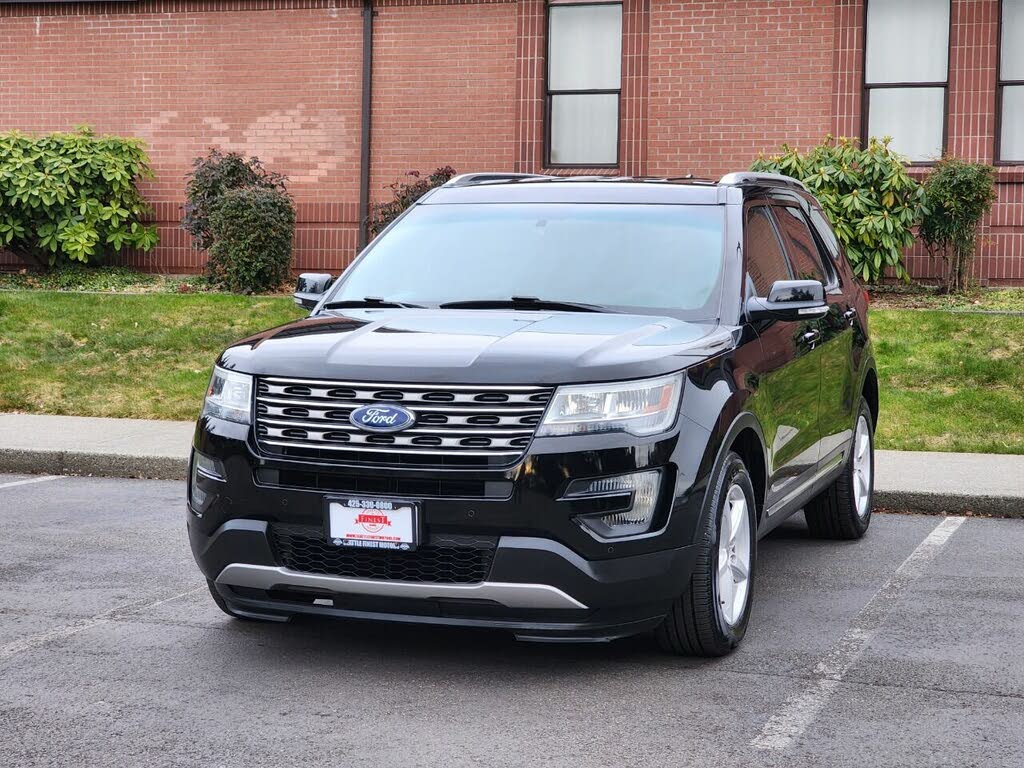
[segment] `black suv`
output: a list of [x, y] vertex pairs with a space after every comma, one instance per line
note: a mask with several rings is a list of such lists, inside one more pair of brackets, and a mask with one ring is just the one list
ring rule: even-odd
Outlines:
[[282, 621], [299, 614], [506, 629], [530, 640], [605, 640], [653, 629], [662, 646], [677, 653], [721, 656], [736, 646], [746, 630], [753, 592], [758, 539], [802, 507], [812, 533], [847, 540], [864, 535], [870, 520], [878, 386], [866, 321], [867, 303], [817, 202], [801, 184], [785, 177], [738, 172], [718, 181], [469, 174], [430, 192], [382, 233], [332, 285], [328, 275], [303, 275], [295, 301], [311, 309], [309, 317], [240, 341], [219, 356], [195, 435], [188, 492], [188, 528], [193, 551], [217, 604], [232, 617]]

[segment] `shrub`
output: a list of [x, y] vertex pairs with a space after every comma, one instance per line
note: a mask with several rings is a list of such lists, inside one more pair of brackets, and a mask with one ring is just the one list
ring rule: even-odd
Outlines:
[[212, 239], [207, 268], [213, 281], [219, 286], [235, 292], [248, 293], [277, 289], [287, 276], [291, 260], [295, 215], [291, 198], [282, 189], [259, 186], [253, 186], [226, 191], [209, 216], [209, 228]]
[[941, 257], [947, 266], [943, 289], [949, 293], [960, 293], [968, 287], [969, 270], [976, 250], [978, 226], [983, 216], [988, 213], [996, 197], [995, 186], [995, 169], [990, 165], [966, 162], [949, 156], [936, 163], [924, 184], [928, 202], [928, 211], [918, 232], [930, 255]]
[[152, 176], [144, 144], [136, 139], [95, 135], [88, 127], [81, 127], [72, 133], [54, 133], [34, 137], [15, 132], [0, 134], [0, 244], [19, 255], [51, 267], [60, 262], [87, 262], [101, 260], [127, 246], [148, 252], [158, 241], [155, 228], [140, 222], [150, 210], [135, 186], [138, 180]]
[[214, 244], [210, 221], [214, 210], [223, 196], [230, 190], [252, 187], [271, 189], [286, 192], [286, 179], [281, 175], [266, 170], [258, 158], [248, 158], [233, 152], [225, 154], [216, 149], [211, 149], [206, 156], [197, 158], [193, 162], [193, 169], [187, 178], [186, 189], [186, 202], [183, 208], [182, 228], [193, 237], [197, 248], [208, 249]]
[[419, 171], [410, 171], [405, 174], [405, 179], [394, 182], [388, 187], [392, 192], [392, 200], [374, 205], [368, 221], [368, 229], [371, 237], [375, 237], [390, 223], [428, 191], [445, 183], [456, 175], [457, 171], [448, 165], [435, 170], [427, 178], [422, 178]]
[[889, 267], [900, 280], [909, 280], [903, 261], [903, 251], [914, 243], [913, 229], [927, 211], [924, 189], [907, 174], [904, 160], [889, 148], [890, 139], [870, 139], [867, 149], [861, 149], [856, 139], [827, 137], [824, 142], [804, 154], [784, 144], [781, 153], [768, 157], [761, 154], [752, 166], [752, 170], [780, 173], [801, 180], [818, 198], [836, 233], [856, 274], [866, 282], [878, 282]]

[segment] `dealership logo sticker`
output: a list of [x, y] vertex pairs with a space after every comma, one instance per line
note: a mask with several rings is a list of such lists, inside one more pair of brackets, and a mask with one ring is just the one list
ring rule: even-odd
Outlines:
[[381, 514], [377, 514], [359, 513], [355, 519], [355, 523], [359, 525], [365, 530], [370, 533], [376, 533], [391, 525], [390, 519], [387, 515]]
[[360, 407], [353, 410], [350, 416], [350, 423], [359, 428], [366, 431], [387, 433], [400, 431], [410, 427], [414, 424], [416, 419], [415, 414], [401, 407], [381, 404], [373, 404]]

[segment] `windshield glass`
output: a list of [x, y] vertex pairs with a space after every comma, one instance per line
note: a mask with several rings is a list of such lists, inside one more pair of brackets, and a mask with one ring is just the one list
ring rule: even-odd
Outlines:
[[417, 206], [381, 238], [344, 274], [329, 301], [354, 301], [373, 296], [389, 301], [430, 305], [469, 300], [500, 300], [519, 297], [600, 305], [615, 309], [661, 310], [695, 319], [717, 316], [723, 245], [724, 207], [711, 205], [545, 204], [446, 204]]

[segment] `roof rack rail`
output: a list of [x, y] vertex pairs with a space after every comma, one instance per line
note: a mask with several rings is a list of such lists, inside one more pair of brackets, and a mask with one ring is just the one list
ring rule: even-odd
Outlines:
[[718, 183], [724, 185], [764, 184], [769, 185], [793, 187], [805, 191], [809, 191], [802, 182], [794, 178], [780, 174], [759, 172], [734, 172], [722, 176]]
[[532, 179], [554, 178], [543, 174], [488, 172], [476, 172], [459, 174], [448, 181], [442, 186], [449, 187], [460, 187], [483, 183], [517, 181]]

